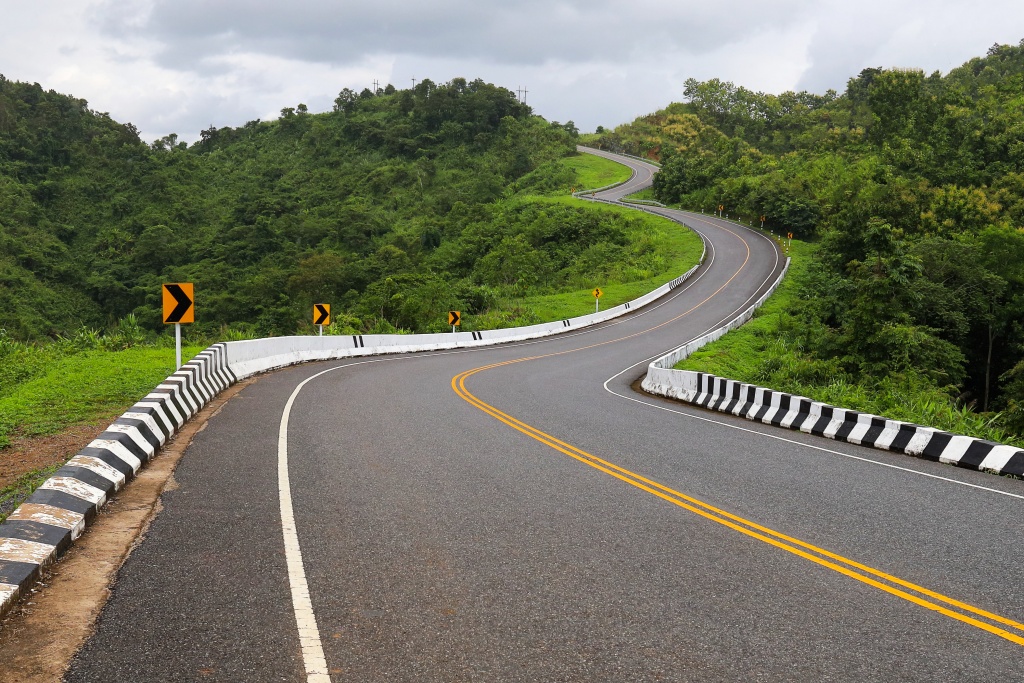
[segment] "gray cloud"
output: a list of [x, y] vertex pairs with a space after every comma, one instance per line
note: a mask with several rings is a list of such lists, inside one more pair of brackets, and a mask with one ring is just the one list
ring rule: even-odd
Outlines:
[[913, 66], [945, 72], [997, 43], [1018, 43], [1024, 35], [1024, 15], [1017, 0], [859, 0], [783, 0], [777, 3], [760, 0], [638, 0], [629, 4], [605, 0], [508, 0], [503, 2], [376, 0], [48, 0], [42, 3], [11, 3], [4, 11], [6, 38], [0, 42], [0, 69], [8, 78], [31, 81], [80, 97], [119, 120], [134, 122], [149, 140], [174, 132], [191, 141], [207, 126], [239, 126], [249, 119], [275, 117], [281, 108], [306, 102], [314, 112], [327, 110], [341, 87], [367, 88], [374, 79], [408, 88], [412, 78], [442, 82], [457, 76], [482, 79], [513, 89], [521, 85], [529, 89], [527, 100], [539, 114], [558, 121], [574, 120], [583, 130], [616, 125], [681, 98], [684, 79], [717, 77], [763, 91], [844, 89], [847, 79], [869, 66]]
[[401, 54], [443, 59], [466, 59], [534, 66], [554, 61], [566, 63], [609, 62], [628, 60], [652, 51], [668, 50], [690, 54], [706, 53], [791, 21], [807, 0], [760, 3], [737, 0], [717, 2], [636, 0], [628, 6], [608, 0], [513, 0], [485, 3], [478, 0], [339, 2], [324, 0], [298, 0], [291, 2], [228, 0], [211, 3], [205, 0], [154, 0], [145, 10], [124, 13], [122, 3], [112, 0], [96, 14], [106, 34], [119, 37], [144, 36], [163, 45], [157, 59], [162, 66], [204, 72], [216, 66], [218, 56], [241, 52], [255, 52], [289, 59], [343, 65], [369, 54]]
[[825, 0], [815, 13], [816, 30], [808, 48], [809, 67], [799, 81], [798, 88], [819, 92], [832, 88], [842, 92], [848, 79], [869, 67], [911, 67], [946, 73], [971, 57], [982, 56], [993, 43], [1016, 44], [1024, 37], [1024, 16], [1018, 0], [977, 0], [968, 4], [958, 0], [934, 0], [930, 2], [894, 2], [890, 0], [866, 0], [853, 4], [845, 0]]

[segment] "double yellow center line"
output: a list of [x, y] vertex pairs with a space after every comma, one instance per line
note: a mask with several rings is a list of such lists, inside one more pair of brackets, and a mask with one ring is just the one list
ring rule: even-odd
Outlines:
[[508, 365], [560, 354], [549, 354], [496, 363], [469, 370], [454, 377], [451, 384], [455, 393], [472, 405], [512, 428], [562, 453], [617, 479], [704, 518], [900, 598], [1001, 637], [1024, 647], [1024, 624], [944, 595], [766, 527], [710, 505], [580, 449], [517, 419], [474, 396], [466, 387], [466, 379], [478, 373]]
[[[512, 364], [571, 353], [628, 339], [650, 331], [645, 330], [621, 338], [560, 352], [527, 357], [487, 365], [463, 372], [452, 379], [451, 385], [456, 394], [469, 403], [499, 421], [555, 450], [628, 484], [711, 521], [912, 603], [996, 635], [1024, 647], [1024, 624], [944, 595], [766, 527], [720, 509], [582, 450], [513, 417], [474, 396], [466, 387], [466, 380], [476, 374]], [[750, 255], [749, 246], [740, 235], [733, 233], [747, 248], [747, 256], [737, 271], [711, 295], [682, 314], [651, 329], [656, 329], [684, 317], [720, 293], [746, 266]]]

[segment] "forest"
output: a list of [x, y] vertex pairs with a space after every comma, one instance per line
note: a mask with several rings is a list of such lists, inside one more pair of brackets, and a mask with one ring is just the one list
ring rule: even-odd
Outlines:
[[665, 265], [663, 255], [630, 217], [543, 197], [568, 194], [577, 177], [559, 160], [575, 154], [576, 126], [542, 120], [508, 90], [479, 81], [421, 82], [413, 89], [341, 90], [331, 113], [311, 114], [305, 105], [284, 108], [274, 121], [251, 121], [237, 128], [206, 129], [192, 146], [170, 135], [146, 145], [134, 127], [89, 109], [87, 101], [0, 77], [0, 287], [0, 327], [8, 339], [31, 342], [108, 329], [124, 320], [146, 332], [160, 330], [160, 283], [195, 282], [197, 321], [187, 332], [194, 337], [294, 334], [309, 329], [308, 311], [314, 302], [332, 302], [339, 333], [443, 330], [448, 309], [484, 315], [502, 300], [604, 283], [645, 278]]
[[857, 404], [859, 395], [883, 396], [888, 406], [935, 401], [972, 415], [1007, 437], [1024, 435], [1024, 40], [1018, 45], [999, 45], [944, 75], [912, 69], [866, 68], [850, 79], [844, 92], [764, 94], [722, 80], [686, 81], [683, 101], [628, 124], [585, 138], [588, 144], [660, 160], [663, 169], [655, 178], [654, 195], [662, 202], [711, 213], [721, 205], [730, 216], [758, 224], [808, 243], [806, 268], [795, 274], [793, 305], [765, 335], [761, 352], [747, 359], [743, 379], [780, 389]]

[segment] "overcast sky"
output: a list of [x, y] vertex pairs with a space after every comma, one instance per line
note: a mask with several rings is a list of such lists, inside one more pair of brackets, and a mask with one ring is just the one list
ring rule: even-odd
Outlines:
[[455, 77], [480, 78], [514, 90], [522, 87], [535, 112], [553, 121], [573, 121], [584, 131], [617, 125], [681, 99], [684, 80], [718, 77], [762, 92], [843, 90], [848, 78], [868, 66], [916, 67], [946, 72], [997, 43], [1018, 44], [1024, 37], [1024, 8], [1019, 0], [860, 0], [703, 0], [636, 0], [614, 3], [603, 0], [131, 0], [0, 0], [4, 29], [0, 49], [0, 74], [89, 100], [90, 107], [137, 126], [147, 142], [172, 132], [191, 142], [208, 126], [238, 126], [254, 118], [277, 118], [281, 108], [306, 103], [312, 111], [328, 111], [341, 88], [361, 90], [376, 81], [405, 89], [425, 77], [441, 83]]

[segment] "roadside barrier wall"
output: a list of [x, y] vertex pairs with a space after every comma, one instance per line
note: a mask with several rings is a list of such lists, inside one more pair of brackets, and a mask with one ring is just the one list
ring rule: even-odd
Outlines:
[[802, 397], [696, 371], [672, 369], [695, 351], [748, 321], [782, 280], [781, 276], [774, 286], [753, 305], [727, 324], [676, 349], [650, 363], [642, 388], [649, 393], [688, 402], [702, 407], [755, 421], [841, 441], [902, 453], [971, 469], [1024, 477], [1024, 451], [1015, 447], [837, 407]]
[[44, 483], [0, 525], [0, 616], [7, 612], [41, 577], [42, 570], [61, 556], [83, 532], [109, 497], [133, 479], [143, 465], [158, 454], [160, 448], [215, 396], [242, 378], [300, 363], [381, 354], [419, 352], [501, 344], [575, 331], [625, 315], [662, 297], [688, 280], [704, 261], [706, 249], [698, 265], [668, 283], [632, 301], [596, 313], [533, 326], [495, 330], [415, 335], [296, 336], [216, 343], [197, 355], [111, 424]]

